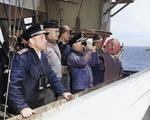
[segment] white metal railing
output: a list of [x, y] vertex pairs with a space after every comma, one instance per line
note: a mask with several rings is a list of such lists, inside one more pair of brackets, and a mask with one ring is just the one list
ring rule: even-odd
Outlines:
[[[120, 80], [107, 85], [102, 87], [101, 85], [99, 89], [92, 89], [86, 90], [76, 95], [76, 99], [73, 100], [68, 102], [61, 100], [36, 109], [37, 113], [29, 118], [28, 119], [51, 120], [57, 120], [61, 119], [70, 120], [92, 120], [90, 119], [99, 120], [142, 120], [142, 119], [148, 108], [150, 103], [150, 68], [147, 69]], [[10, 120], [20, 119], [16, 117], [11, 119]], [[83, 94], [86, 93], [87, 91], [87, 94]], [[17, 116], [20, 117], [21, 119], [21, 116]]]

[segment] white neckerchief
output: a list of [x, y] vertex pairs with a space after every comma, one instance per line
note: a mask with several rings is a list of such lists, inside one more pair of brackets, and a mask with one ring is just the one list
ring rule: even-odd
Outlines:
[[41, 52], [37, 53], [37, 54], [40, 60], [41, 58]]

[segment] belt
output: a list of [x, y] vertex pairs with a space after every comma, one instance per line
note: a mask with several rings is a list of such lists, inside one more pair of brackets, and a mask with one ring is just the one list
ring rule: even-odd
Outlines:
[[68, 67], [69, 66], [61, 66], [61, 69], [62, 75], [65, 74], [69, 74]]

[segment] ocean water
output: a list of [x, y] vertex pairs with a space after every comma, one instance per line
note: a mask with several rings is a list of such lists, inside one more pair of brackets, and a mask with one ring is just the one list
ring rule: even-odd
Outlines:
[[141, 71], [145, 69], [150, 67], [150, 51], [146, 51], [145, 49], [150, 48], [150, 47], [145, 47], [129, 46], [124, 46], [124, 50], [121, 57], [120, 58], [120, 59], [122, 63], [123, 69], [126, 70], [137, 71]]

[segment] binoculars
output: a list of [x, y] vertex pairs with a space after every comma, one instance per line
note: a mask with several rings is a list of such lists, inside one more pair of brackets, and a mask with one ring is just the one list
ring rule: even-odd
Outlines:
[[43, 90], [44, 86], [45, 88], [49, 88], [50, 87], [49, 78], [46, 73], [42, 73], [44, 74], [40, 74], [38, 80], [38, 91], [39, 91]]
[[82, 45], [85, 45], [86, 47], [87, 43], [85, 40], [83, 43], [82, 41]]
[[[87, 42], [85, 40], [83, 43], [82, 41], [82, 45], [86, 46], [87, 44]], [[92, 45], [93, 46], [95, 46], [95, 42], [93, 40]]]

